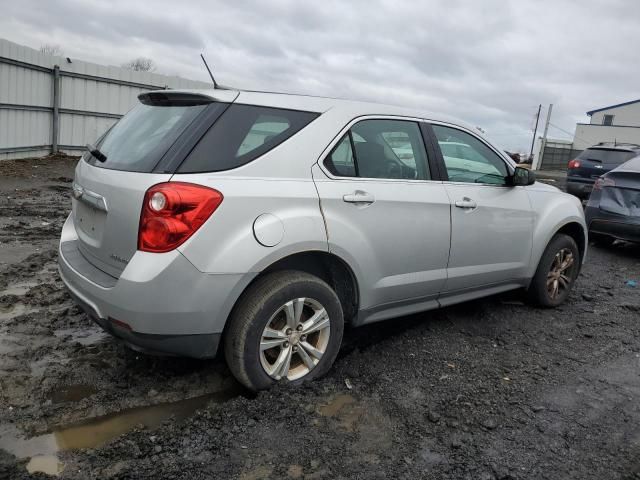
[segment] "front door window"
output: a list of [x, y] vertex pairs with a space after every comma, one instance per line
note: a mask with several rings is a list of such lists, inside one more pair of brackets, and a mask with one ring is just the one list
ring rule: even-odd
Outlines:
[[433, 129], [442, 153], [449, 181], [457, 182], [502, 185], [506, 185], [509, 173], [503, 159], [477, 138], [463, 131], [453, 128], [433, 124]]

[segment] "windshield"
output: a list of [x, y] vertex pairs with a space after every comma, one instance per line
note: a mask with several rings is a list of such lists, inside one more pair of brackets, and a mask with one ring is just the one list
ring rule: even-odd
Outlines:
[[115, 124], [99, 142], [97, 146], [101, 153], [106, 156], [106, 161], [102, 163], [93, 158], [89, 153], [85, 154], [85, 159], [91, 164], [102, 168], [138, 172], [151, 172], [158, 162], [189, 124], [206, 108], [206, 104], [186, 106], [163, 106], [138, 104]]

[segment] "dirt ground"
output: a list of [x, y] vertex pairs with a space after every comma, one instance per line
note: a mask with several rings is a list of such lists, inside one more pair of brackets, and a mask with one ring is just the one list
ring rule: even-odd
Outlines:
[[608, 249], [590, 248], [588, 261], [567, 304], [555, 310], [539, 310], [522, 303], [518, 294], [509, 294], [347, 331], [337, 364], [325, 379], [296, 388], [282, 387], [251, 397], [237, 385], [221, 360], [202, 361], [148, 356], [132, 352], [101, 332], [72, 303], [56, 273], [56, 242], [70, 205], [70, 186], [75, 159], [53, 158], [0, 163], [0, 478], [47, 478], [43, 471], [70, 479], [139, 479], [384, 478], [486, 479], [640, 478], [640, 287], [629, 286], [628, 280], [640, 281], [640, 247], [619, 243]]

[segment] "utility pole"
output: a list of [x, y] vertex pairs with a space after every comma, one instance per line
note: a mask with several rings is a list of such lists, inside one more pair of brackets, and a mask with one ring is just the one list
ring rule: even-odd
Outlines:
[[542, 141], [541, 143], [540, 158], [538, 162], [538, 167], [542, 166], [542, 163], [546, 146], [548, 129], [549, 128], [550, 120], [552, 112], [553, 104], [549, 104], [545, 125]]
[[531, 142], [530, 158], [532, 158], [533, 154], [534, 145], [539, 121], [539, 117], [541, 112], [541, 104], [539, 104], [539, 107], [537, 112], [535, 125], [533, 133], [532, 144]]

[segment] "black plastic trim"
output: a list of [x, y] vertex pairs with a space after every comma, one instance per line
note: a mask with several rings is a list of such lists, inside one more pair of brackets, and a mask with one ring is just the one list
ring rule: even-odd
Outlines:
[[193, 121], [178, 138], [156, 165], [152, 171], [155, 173], [175, 173], [179, 167], [208, 131], [232, 103], [214, 102], [207, 106], [205, 110], [198, 116]]
[[432, 180], [448, 181], [448, 175], [444, 164], [444, 160], [437, 142], [437, 139], [431, 125], [426, 122], [420, 122], [420, 127], [427, 152], [429, 164], [432, 174]]

